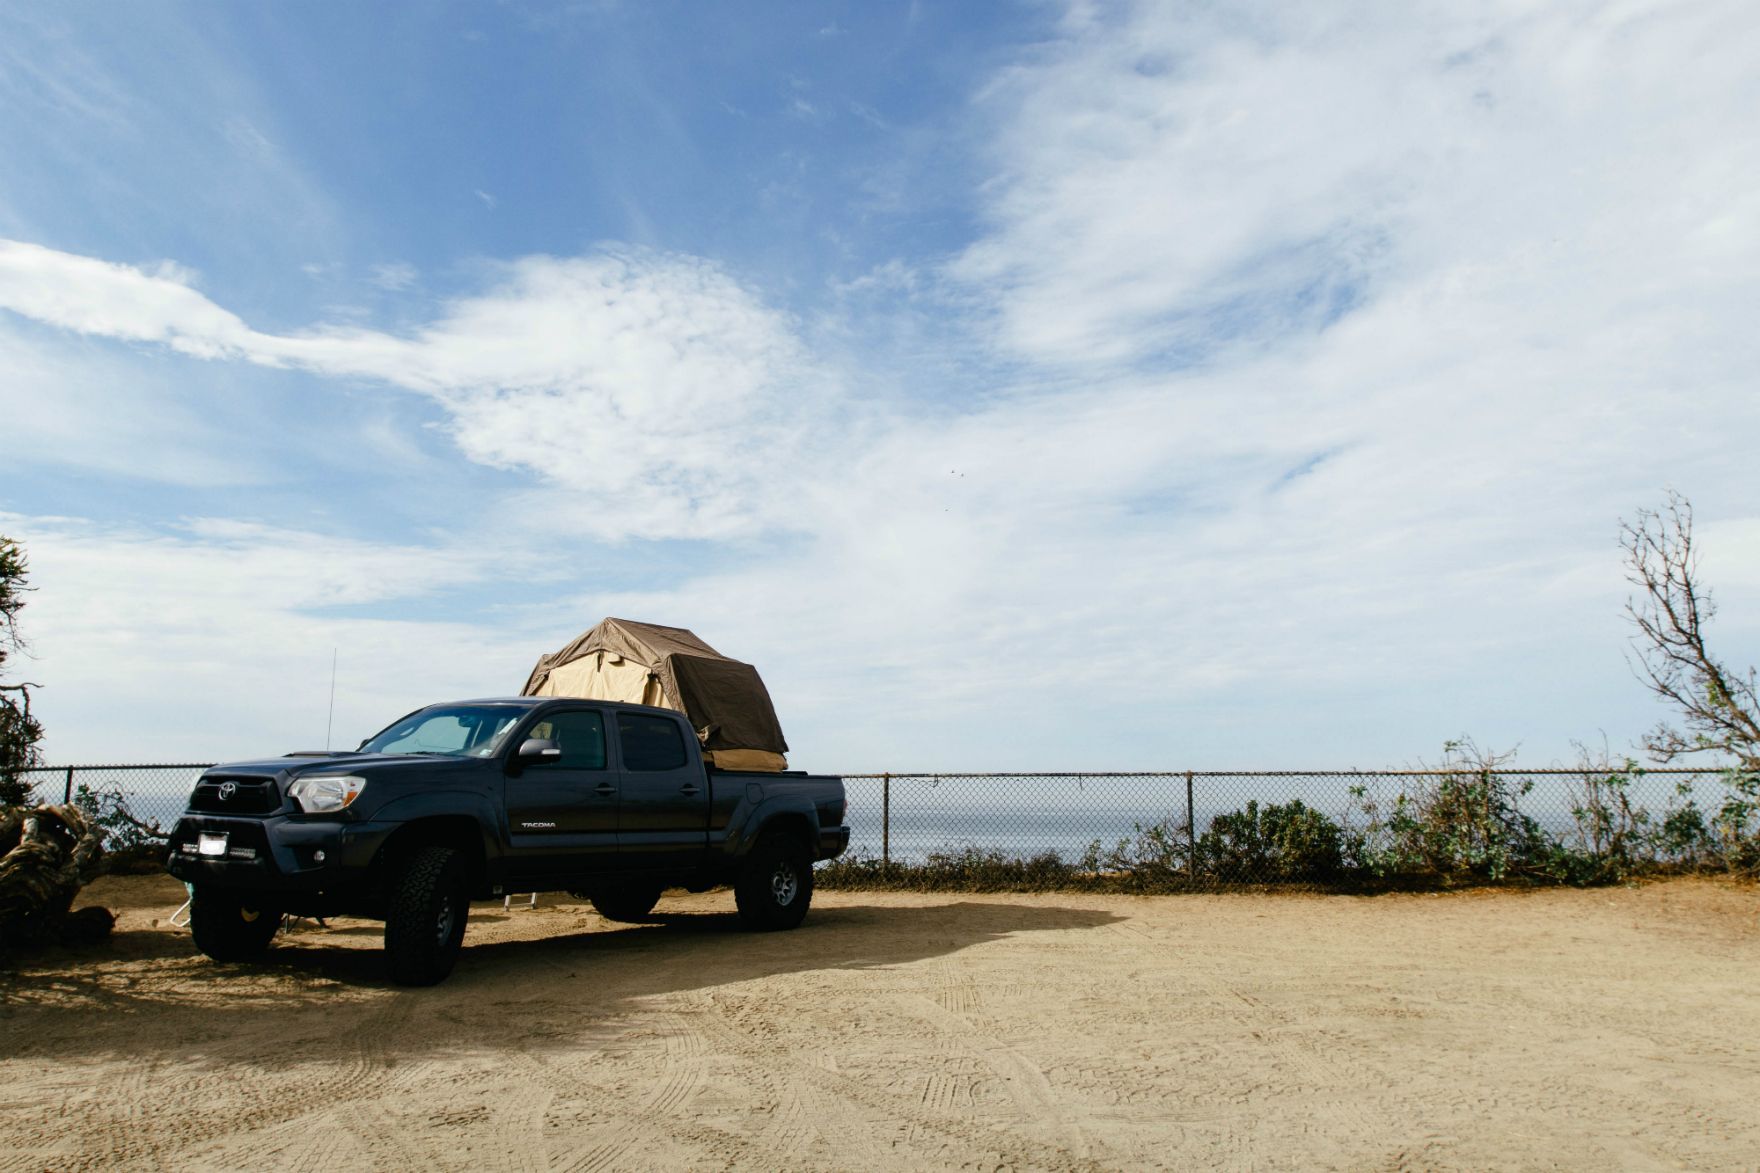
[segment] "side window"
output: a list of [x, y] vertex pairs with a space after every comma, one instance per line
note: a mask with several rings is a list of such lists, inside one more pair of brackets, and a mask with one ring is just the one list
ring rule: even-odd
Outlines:
[[660, 771], [681, 768], [687, 764], [688, 759], [678, 722], [669, 718], [640, 714], [618, 713], [618, 722], [624, 769], [632, 771]]
[[558, 761], [535, 766], [534, 768], [605, 769], [607, 762], [604, 724], [601, 712], [587, 710], [558, 713], [533, 726], [526, 736], [557, 741], [562, 751]]

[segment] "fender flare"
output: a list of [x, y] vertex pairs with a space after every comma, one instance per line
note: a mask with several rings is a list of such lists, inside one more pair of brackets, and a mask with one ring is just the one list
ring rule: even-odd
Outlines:
[[820, 829], [816, 808], [810, 800], [801, 796], [782, 794], [765, 798], [745, 810], [743, 816], [730, 825], [726, 842], [726, 852], [731, 858], [740, 859], [748, 855], [759, 839], [782, 820], [801, 825], [801, 836], [811, 850]]
[[471, 822], [476, 831], [471, 840], [477, 845], [486, 869], [493, 870], [499, 863], [503, 854], [497, 832], [498, 814], [488, 796], [469, 790], [438, 790], [393, 797], [375, 812], [369, 821], [376, 824], [390, 824], [394, 828], [386, 840], [394, 839], [404, 827], [423, 820], [440, 818]]

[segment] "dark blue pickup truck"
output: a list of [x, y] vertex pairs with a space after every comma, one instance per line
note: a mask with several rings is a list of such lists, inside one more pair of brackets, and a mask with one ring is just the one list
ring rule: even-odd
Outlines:
[[348, 754], [300, 755], [216, 766], [202, 774], [171, 837], [169, 871], [192, 886], [191, 927], [198, 949], [218, 960], [243, 960], [267, 950], [283, 916], [358, 915], [382, 920], [392, 976], [404, 984], [434, 984], [451, 972], [462, 941], [469, 902], [515, 892], [568, 891], [589, 899], [607, 918], [626, 921], [645, 918], [668, 886], [700, 891], [731, 883], [741, 919], [755, 929], [792, 929], [804, 918], [812, 895], [812, 862], [837, 856], [848, 846], [845, 789], [838, 777], [706, 769], [696, 735], [679, 712], [639, 705], [552, 697], [521, 697], [440, 704], [410, 713]]

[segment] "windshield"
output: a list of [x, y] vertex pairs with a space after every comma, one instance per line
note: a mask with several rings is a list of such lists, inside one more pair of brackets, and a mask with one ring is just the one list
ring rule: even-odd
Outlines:
[[504, 705], [448, 705], [425, 709], [401, 719], [362, 744], [361, 751], [375, 753], [434, 754], [483, 758], [493, 755], [514, 725], [527, 711], [523, 708]]

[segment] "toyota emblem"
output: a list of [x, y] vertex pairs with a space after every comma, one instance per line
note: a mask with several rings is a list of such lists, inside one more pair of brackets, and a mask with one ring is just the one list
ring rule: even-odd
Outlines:
[[218, 792], [218, 796], [223, 802], [231, 799], [237, 791], [238, 788], [236, 783], [232, 781], [227, 781], [220, 784]]

